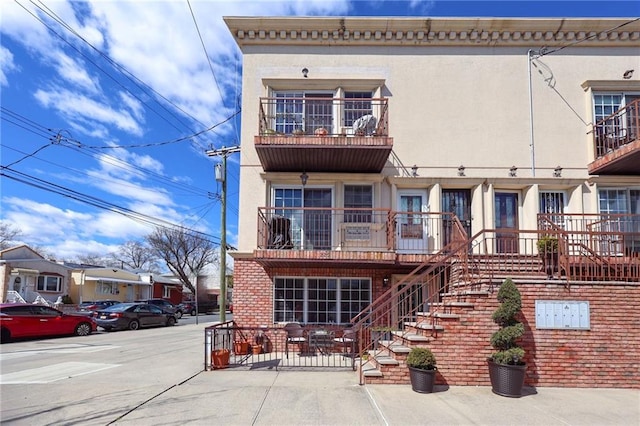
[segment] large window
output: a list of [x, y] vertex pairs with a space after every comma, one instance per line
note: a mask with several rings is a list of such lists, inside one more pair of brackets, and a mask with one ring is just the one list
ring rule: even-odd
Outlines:
[[[619, 138], [630, 141], [636, 138], [639, 132], [637, 119], [639, 114], [637, 105], [631, 106], [632, 102], [637, 101], [640, 97], [640, 93], [624, 93], [594, 94], [593, 98], [594, 110], [594, 121], [598, 127], [597, 132], [602, 135], [609, 137]], [[614, 116], [615, 112], [627, 107], [627, 108]], [[604, 123], [603, 120], [608, 118]]]
[[118, 285], [117, 283], [109, 282], [98, 281], [96, 288], [96, 293], [99, 294], [118, 294]]
[[372, 92], [345, 92], [344, 119], [344, 126], [351, 127], [357, 119], [363, 116], [372, 114]]
[[57, 276], [45, 275], [41, 275], [37, 277], [37, 291], [50, 292], [62, 292], [62, 277]]
[[[286, 134], [302, 133], [312, 136], [318, 128], [325, 128], [330, 134], [340, 131], [339, 126], [351, 128], [356, 120], [364, 116], [373, 114], [371, 91], [344, 91], [344, 101], [334, 101], [336, 90], [328, 91], [277, 91], [272, 95], [275, 99], [275, 116], [274, 131]], [[341, 109], [343, 117], [336, 116]]]
[[[611, 251], [620, 251], [624, 250], [628, 253], [640, 253], [640, 189], [632, 189], [601, 189], [599, 192], [599, 205], [600, 213], [605, 216], [600, 220], [597, 230], [608, 232], [612, 232], [611, 237], [606, 239], [612, 241], [614, 248], [605, 247]], [[616, 239], [617, 232], [623, 234], [622, 246]], [[617, 216], [607, 217], [608, 214]]]
[[331, 134], [333, 126], [332, 112], [333, 106], [332, 98], [334, 93], [318, 92], [275, 92], [275, 130], [280, 133], [291, 134], [296, 132], [300, 132], [306, 134], [314, 134], [315, 130], [321, 128], [325, 128]]
[[295, 248], [323, 250], [330, 250], [332, 246], [332, 188], [275, 188], [273, 206], [276, 219], [283, 218], [288, 222], [279, 228], [287, 228], [286, 232], [291, 234], [284, 237], [291, 242]]
[[347, 323], [358, 313], [369, 305], [371, 301], [371, 281], [367, 278], [275, 278], [274, 283], [274, 322], [296, 322], [316, 324]]

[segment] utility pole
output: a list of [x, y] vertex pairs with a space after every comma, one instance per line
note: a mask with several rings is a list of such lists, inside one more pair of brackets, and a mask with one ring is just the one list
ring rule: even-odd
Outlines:
[[222, 183], [221, 212], [221, 226], [220, 245], [221, 249], [220, 266], [220, 322], [226, 322], [226, 257], [227, 248], [226, 239], [226, 211], [227, 175], [227, 158], [230, 154], [235, 153], [240, 151], [240, 146], [230, 147], [231, 148], [223, 147], [217, 150], [210, 150], [205, 153], [211, 157], [217, 156], [222, 158], [222, 165], [216, 164], [216, 180]]

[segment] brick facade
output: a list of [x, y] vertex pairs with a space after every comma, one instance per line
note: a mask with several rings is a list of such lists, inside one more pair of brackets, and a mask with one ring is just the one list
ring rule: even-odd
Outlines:
[[[518, 279], [516, 283], [522, 294], [523, 304], [522, 320], [526, 331], [521, 343], [526, 351], [527, 371], [526, 384], [533, 386], [640, 388], [640, 309], [640, 286], [636, 284], [589, 283], [573, 284], [568, 288], [561, 282], [526, 282]], [[453, 385], [490, 385], [486, 359], [494, 350], [489, 343], [490, 336], [497, 328], [490, 316], [497, 306], [495, 287], [491, 295], [456, 296], [456, 301], [472, 302], [473, 307], [453, 307], [450, 312], [460, 314], [460, 318], [442, 318], [438, 320], [445, 330], [436, 334], [427, 345], [432, 349], [438, 360], [437, 383]], [[273, 268], [268, 274], [264, 268], [253, 260], [235, 259], [234, 319], [238, 325], [252, 327], [262, 325], [273, 326], [273, 276], [300, 276], [299, 268]], [[535, 328], [535, 300], [589, 301], [590, 307], [590, 330], [552, 330]], [[372, 278], [374, 297], [381, 292], [382, 278], [387, 273], [372, 269], [348, 269], [315, 268], [303, 270], [306, 276], [356, 276]], [[407, 368], [394, 369], [383, 367], [384, 380], [366, 380], [378, 383], [409, 383]], [[405, 355], [397, 358], [403, 366]]]

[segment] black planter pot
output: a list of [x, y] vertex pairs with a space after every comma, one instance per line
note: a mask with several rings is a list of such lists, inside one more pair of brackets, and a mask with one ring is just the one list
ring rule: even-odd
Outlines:
[[412, 367], [407, 367], [409, 368], [412, 390], [419, 393], [432, 393], [434, 388], [435, 380], [435, 376], [436, 370], [425, 370], [419, 369]]
[[488, 363], [490, 379], [493, 393], [503, 396], [516, 398], [521, 396], [526, 372], [526, 365], [510, 365], [498, 364], [489, 359]]

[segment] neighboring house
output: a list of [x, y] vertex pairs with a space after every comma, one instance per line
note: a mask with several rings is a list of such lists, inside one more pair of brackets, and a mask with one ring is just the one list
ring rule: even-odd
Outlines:
[[141, 273], [139, 274], [143, 282], [150, 283], [151, 287], [152, 285], [150, 298], [162, 298], [167, 300], [174, 304], [180, 304], [183, 300], [183, 285], [176, 279], [158, 274], [146, 273]]
[[[228, 17], [224, 19], [243, 53], [242, 128], [238, 251], [234, 251], [234, 320], [239, 326], [281, 325], [296, 320], [308, 324], [379, 324], [409, 335], [423, 334], [438, 357], [440, 383], [487, 385], [486, 359], [492, 351], [488, 339], [495, 328], [488, 313], [496, 307], [494, 288], [507, 276], [514, 277], [522, 293], [528, 332], [524, 340], [528, 355], [527, 383], [545, 386], [609, 386], [640, 387], [639, 348], [626, 343], [640, 340], [640, 188], [640, 22], [627, 19], [343, 18]], [[558, 260], [549, 268], [542, 262], [536, 243], [544, 235], [559, 239]], [[394, 372], [366, 378], [371, 382], [408, 382], [406, 373]], [[574, 317], [548, 313], [557, 306], [576, 313]]]
[[11, 301], [33, 303], [33, 302], [53, 305], [65, 295], [70, 294], [71, 269], [59, 264], [54, 261], [48, 260], [26, 245], [22, 245], [0, 251], [0, 275], [2, 279], [0, 290], [0, 300], [5, 301]]
[[70, 293], [73, 301], [79, 303], [86, 301], [104, 300], [105, 299], [122, 301], [123, 302], [130, 302], [141, 299], [146, 299], [152, 297], [151, 288], [151, 283], [142, 279], [137, 273], [109, 267], [88, 267], [86, 268], [74, 268], [72, 275], [72, 282]]

